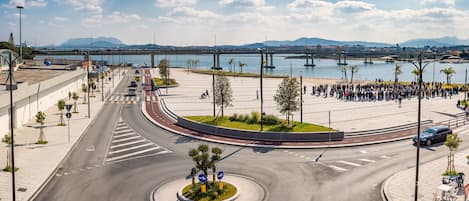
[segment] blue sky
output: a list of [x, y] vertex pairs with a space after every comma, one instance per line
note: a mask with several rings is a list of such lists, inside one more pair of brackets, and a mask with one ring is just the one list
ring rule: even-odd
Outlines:
[[266, 40], [291, 40], [301, 37], [318, 37], [337, 40], [358, 40], [397, 43], [416, 38], [434, 38], [444, 36], [454, 36], [464, 39], [469, 38], [469, 1], [465, 0], [363, 0], [359, 1], [343, 0], [140, 0], [136, 1], [126, 0], [0, 0], [2, 28], [0, 30], [0, 40], [7, 40], [9, 33], [13, 32], [16, 42], [19, 38], [19, 16], [15, 5], [23, 5], [23, 40], [33, 45], [61, 44], [69, 38], [106, 36], [118, 38], [127, 44], [142, 44], [151, 43], [177, 45], [214, 45], [216, 36], [216, 44], [244, 44]]

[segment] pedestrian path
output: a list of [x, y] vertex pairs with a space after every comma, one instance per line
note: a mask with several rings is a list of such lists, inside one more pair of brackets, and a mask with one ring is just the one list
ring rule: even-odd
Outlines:
[[[316, 162], [328, 167], [338, 172], [344, 172], [349, 171], [355, 168], [358, 168], [366, 166], [366, 165], [374, 163], [391, 158], [393, 157], [390, 155], [373, 156], [369, 156], [363, 155], [362, 157], [352, 158], [354, 159], [331, 160], [321, 160], [322, 154], [321, 154], [317, 156], [311, 156], [307, 154], [302, 154], [294, 151], [288, 150], [284, 150], [284, 153], [303, 159], [310, 162]], [[359, 152], [364, 154], [368, 153], [364, 150], [363, 150]]]
[[139, 96], [135, 96], [119, 95], [111, 95], [108, 100], [109, 103], [120, 104], [135, 104], [139, 102], [140, 101], [140, 97]]
[[136, 132], [126, 123], [120, 118], [116, 124], [114, 129], [112, 137], [104, 163], [113, 163], [131, 159], [163, 154], [172, 152], [171, 151], [158, 145], [147, 139], [142, 136]]

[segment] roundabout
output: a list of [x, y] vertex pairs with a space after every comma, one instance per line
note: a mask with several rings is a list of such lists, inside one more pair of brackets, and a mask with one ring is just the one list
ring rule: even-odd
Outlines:
[[[255, 179], [245, 176], [232, 174], [228, 174], [224, 177], [223, 181], [231, 184], [236, 187], [237, 191], [232, 197], [224, 200], [249, 201], [256, 200], [260, 201], [267, 200], [267, 193], [262, 185], [255, 181]], [[155, 187], [150, 196], [150, 201], [158, 201], [173, 200], [175, 199], [183, 201], [189, 201], [189, 199], [184, 199], [181, 195], [184, 187], [191, 184], [191, 179], [189, 178], [187, 179], [182, 177], [178, 179], [173, 179]]]

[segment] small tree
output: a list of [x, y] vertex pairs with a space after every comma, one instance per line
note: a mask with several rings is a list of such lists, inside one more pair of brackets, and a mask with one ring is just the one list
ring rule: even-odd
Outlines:
[[167, 85], [169, 84], [168, 78], [169, 79], [170, 72], [169, 65], [169, 60], [167, 59], [161, 59], [158, 65], [159, 71], [160, 76], [164, 84]]
[[402, 74], [401, 66], [400, 64], [396, 64], [394, 70], [395, 81], [394, 84], [394, 94], [398, 93], [397, 92], [398, 78], [398, 77], [401, 73]]
[[218, 161], [221, 159], [222, 150], [221, 149], [217, 147], [213, 147], [211, 150], [211, 155], [209, 152], [209, 146], [205, 144], [201, 144], [195, 149], [193, 148], [189, 150], [188, 154], [192, 159], [195, 163], [195, 168], [200, 171], [201, 171], [206, 175], [208, 176], [208, 169], [212, 168], [213, 172], [213, 181], [215, 181], [216, 163]]
[[213, 92], [213, 93], [215, 97], [215, 103], [216, 105], [221, 107], [221, 113], [222, 119], [224, 116], [224, 107], [227, 107], [232, 106], [232, 92], [231, 85], [229, 79], [224, 76], [221, 76], [217, 75], [215, 82], [215, 92]]
[[228, 61], [228, 63], [230, 67], [229, 71], [232, 72], [232, 70], [234, 70], [235, 61], [234, 58], [230, 58]]
[[417, 82], [420, 74], [420, 70], [416, 68], [414, 68], [411, 72], [414, 76], [414, 81]]
[[86, 84], [82, 84], [82, 91], [84, 94], [84, 98], [83, 96], [84, 102], [82, 103], [86, 104], [87, 102], [87, 98], [88, 86]]
[[279, 109], [280, 113], [286, 115], [288, 125], [290, 122], [290, 117], [293, 111], [297, 111], [299, 109], [298, 104], [299, 106], [299, 100], [298, 100], [300, 88], [298, 81], [294, 78], [288, 78], [288, 77], [283, 79], [278, 88], [274, 97], [274, 101], [275, 101]]
[[77, 101], [79, 98], [79, 97], [76, 92], [73, 92], [72, 97], [72, 98], [74, 101], [74, 111], [72, 112], [77, 113], [78, 113], [77, 102]]
[[36, 114], [36, 122], [40, 124], [40, 131], [39, 138], [37, 144], [47, 144], [47, 140], [46, 142], [45, 137], [43, 129], [46, 117], [46, 114], [44, 112], [40, 111]]
[[[7, 160], [6, 167], [2, 170], [10, 172], [13, 171], [12, 168], [12, 161], [11, 150], [11, 146], [12, 140], [10, 134], [6, 134], [2, 139], [2, 142], [6, 144], [7, 144], [7, 154], [6, 158]], [[15, 167], [15, 172], [18, 168]]]
[[346, 83], [348, 82], [347, 71], [347, 66], [341, 66], [341, 68], [340, 68], [342, 73], [344, 73], [345, 84]]
[[63, 111], [65, 108], [65, 104], [66, 106], [65, 100], [61, 99], [62, 100], [59, 100], [57, 105], [58, 109], [60, 112], [60, 121], [59, 126], [64, 126], [66, 125], [63, 120], [64, 120], [63, 115]]
[[444, 73], [446, 75], [447, 79], [447, 84], [451, 84], [451, 77], [457, 72], [451, 67], [447, 67], [449, 68], [444, 68], [440, 70], [440, 73]]
[[353, 84], [353, 82], [354, 74], [358, 72], [359, 69], [358, 66], [352, 66], [350, 67], [351, 71], [351, 82], [349, 83]]
[[454, 154], [457, 149], [462, 141], [458, 136], [457, 134], [448, 134], [445, 142], [445, 146], [449, 148], [448, 162], [447, 167], [445, 174], [450, 175], [457, 175], [457, 172], [455, 168], [454, 161]]
[[238, 64], [240, 69], [240, 73], [244, 72], [242, 70], [244, 69], [242, 68], [248, 65], [245, 63], [239, 62]]

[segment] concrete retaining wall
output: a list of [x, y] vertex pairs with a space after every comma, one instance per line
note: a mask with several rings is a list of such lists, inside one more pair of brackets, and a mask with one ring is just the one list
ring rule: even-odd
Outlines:
[[[61, 99], [68, 96], [69, 91], [73, 92], [81, 90], [81, 84], [86, 82], [86, 72], [81, 69], [78, 69], [42, 82], [30, 85], [27, 83], [20, 83], [17, 90], [13, 91], [14, 109], [14, 122], [15, 128], [22, 126], [35, 117], [35, 114], [39, 111], [43, 111], [57, 103]], [[10, 96], [8, 91], [2, 91], [0, 95], [0, 137], [7, 133], [8, 133], [10, 121], [9, 115], [10, 105]], [[64, 100], [67, 102], [68, 98]], [[73, 103], [73, 100], [69, 101]]]
[[329, 139], [332, 141], [339, 141], [344, 139], [344, 133], [340, 131], [330, 132], [322, 132], [300, 133], [274, 132], [259, 132], [244, 130], [238, 130], [214, 126], [200, 123], [189, 120], [182, 117], [177, 117], [177, 124], [183, 127], [201, 132], [223, 137], [234, 138], [249, 140], [267, 141], [284, 142], [296, 142], [301, 141], [308, 142], [312, 142], [329, 141]]

